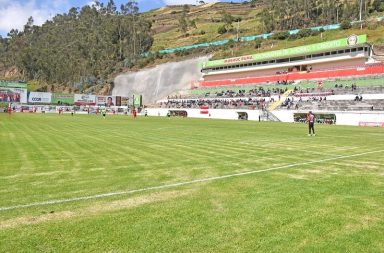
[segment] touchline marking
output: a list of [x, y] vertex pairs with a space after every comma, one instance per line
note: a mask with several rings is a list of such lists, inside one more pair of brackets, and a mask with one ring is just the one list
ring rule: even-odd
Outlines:
[[45, 201], [19, 205], [4, 207], [0, 207], [0, 211], [5, 211], [9, 210], [27, 208], [31, 207], [48, 205], [79, 201], [84, 200], [103, 198], [114, 196], [122, 195], [126, 195], [134, 193], [142, 192], [146, 191], [163, 189], [181, 186], [188, 185], [196, 183], [206, 182], [247, 175], [270, 171], [278, 170], [287, 168], [291, 168], [296, 166], [313, 164], [336, 160], [354, 157], [383, 152], [384, 150], [378, 150], [361, 153], [341, 156], [335, 157], [319, 160], [297, 163], [264, 169], [260, 170], [256, 170], [238, 173], [220, 176], [198, 179], [190, 181], [180, 182], [171, 184], [155, 186], [138, 189], [131, 190], [127, 191], [116, 192], [94, 195], [88, 196], [78, 197], [66, 199]]

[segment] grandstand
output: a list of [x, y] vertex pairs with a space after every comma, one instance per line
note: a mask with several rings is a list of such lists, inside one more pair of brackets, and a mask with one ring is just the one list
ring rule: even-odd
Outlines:
[[250, 55], [226, 59], [209, 61], [203, 64], [202, 72], [204, 77], [199, 86], [206, 87], [228, 85], [241, 85], [263, 83], [287, 82], [301, 80], [326, 79], [353, 76], [371, 75], [384, 73], [384, 65], [380, 62], [373, 61], [371, 47], [366, 41], [366, 35], [352, 35], [347, 38], [309, 45]]
[[[129, 114], [131, 106], [137, 108], [139, 113], [145, 111], [151, 116], [164, 116], [168, 115], [186, 117], [266, 121], [303, 122], [303, 116], [310, 110], [317, 114], [319, 123], [361, 125], [365, 122], [372, 122], [376, 125], [384, 125], [384, 79], [384, 62], [375, 56], [372, 46], [368, 44], [366, 35], [352, 35], [347, 38], [292, 48], [226, 59], [208, 61], [206, 57], [185, 62], [183, 66], [152, 70], [138, 74], [146, 77], [142, 81], [156, 84], [155, 92], [147, 88], [147, 98], [172, 92], [170, 83], [181, 83], [189, 78], [195, 78], [202, 73], [202, 80], [192, 83], [189, 89], [176, 92], [152, 105], [146, 105], [146, 111], [142, 109], [142, 98], [137, 104], [134, 98], [130, 104], [129, 101], [133, 91], [128, 92], [122, 81], [119, 89], [114, 89], [114, 96], [99, 96], [87, 94], [60, 94], [45, 92], [27, 92], [26, 83], [1, 83], [0, 102], [13, 104], [13, 110], [23, 112], [60, 112], [69, 113], [73, 110], [85, 114], [98, 113], [101, 107], [106, 106], [107, 97], [112, 102], [108, 109], [110, 114]], [[173, 80], [170, 73], [180, 73], [178, 82]], [[196, 64], [200, 61], [206, 61], [198, 70]], [[136, 75], [129, 77], [133, 85], [136, 79]], [[151, 80], [146, 79], [151, 72]], [[191, 63], [197, 68], [192, 70]], [[164, 88], [160, 93], [160, 86]]]
[[[374, 58], [372, 47], [367, 41], [366, 35], [352, 35], [347, 38], [281, 50], [219, 60], [211, 60], [202, 64], [201, 70], [203, 77], [198, 86], [180, 92], [160, 101], [152, 113], [156, 115], [164, 115], [170, 111], [174, 115], [179, 115], [178, 111], [183, 111], [182, 115], [190, 117], [203, 117], [233, 119], [268, 120], [290, 122], [299, 121], [297, 115], [304, 114], [310, 110], [315, 111], [318, 115], [326, 113], [326, 120], [319, 116], [319, 122], [358, 125], [362, 122], [384, 122], [384, 63]], [[344, 118], [349, 120], [335, 120]]]

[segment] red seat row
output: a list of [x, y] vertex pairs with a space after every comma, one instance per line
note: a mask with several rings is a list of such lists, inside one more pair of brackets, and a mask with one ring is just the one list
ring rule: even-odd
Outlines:
[[257, 77], [253, 77], [234, 79], [219, 80], [209, 81], [200, 81], [200, 87], [208, 87], [230, 85], [242, 85], [262, 83], [275, 83], [279, 81], [292, 81], [299, 80], [322, 79], [333, 78], [337, 77], [360, 76], [367, 75], [384, 74], [384, 64], [376, 64], [374, 65], [367, 65], [355, 67], [344, 69], [339, 69], [319, 71], [309, 72], [292, 72], [282, 75], [263, 76]]

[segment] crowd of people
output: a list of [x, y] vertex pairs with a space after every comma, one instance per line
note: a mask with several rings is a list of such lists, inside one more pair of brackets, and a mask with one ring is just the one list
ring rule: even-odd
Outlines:
[[269, 100], [268, 101], [264, 98], [254, 98], [242, 99], [237, 99], [170, 99], [166, 102], [162, 102], [159, 104], [161, 108], [183, 108], [196, 109], [202, 106], [207, 106], [211, 109], [240, 109], [238, 108], [247, 109], [264, 109], [268, 106]]
[[[235, 90], [230, 89], [226, 90], [212, 92], [208, 91], [202, 96], [206, 98], [212, 97], [210, 98], [221, 98], [252, 97], [270, 97], [273, 95], [277, 95], [282, 94], [288, 90], [288, 88], [283, 89], [281, 88], [275, 87], [269, 88], [261, 87], [260, 87], [248, 90], [243, 89]], [[193, 97], [199, 97], [199, 95], [191, 95], [183, 96], [179, 95], [176, 95], [172, 96], [168, 96], [167, 99], [185, 99]]]

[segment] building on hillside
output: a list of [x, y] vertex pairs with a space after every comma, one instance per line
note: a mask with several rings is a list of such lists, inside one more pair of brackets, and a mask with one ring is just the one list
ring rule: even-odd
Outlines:
[[359, 75], [380, 74], [384, 74], [384, 66], [382, 63], [373, 61], [371, 57], [371, 45], [367, 43], [367, 35], [352, 35], [346, 38], [291, 48], [225, 59], [208, 61], [202, 64], [203, 79], [200, 83], [201, 86], [241, 85], [248, 84], [286, 82], [310, 79], [321, 79]]

